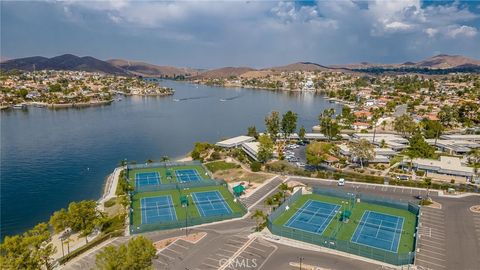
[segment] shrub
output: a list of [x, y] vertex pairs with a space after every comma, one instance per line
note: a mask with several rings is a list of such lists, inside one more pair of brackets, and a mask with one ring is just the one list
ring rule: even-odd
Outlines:
[[215, 151], [211, 154], [211, 158], [214, 160], [217, 160], [221, 158], [221, 156], [219, 152]]
[[104, 207], [106, 208], [114, 206], [116, 204], [117, 200], [116, 198], [112, 198], [108, 200], [109, 201], [104, 202]]
[[250, 167], [253, 172], [257, 172], [261, 170], [261, 163], [259, 162], [255, 161], [251, 163], [250, 166]]

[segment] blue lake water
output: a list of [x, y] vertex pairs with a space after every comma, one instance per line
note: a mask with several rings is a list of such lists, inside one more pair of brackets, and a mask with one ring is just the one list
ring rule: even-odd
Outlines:
[[22, 232], [40, 222], [48, 220], [52, 212], [66, 206], [72, 201], [87, 199], [98, 199], [101, 195], [105, 178], [122, 159], [134, 160], [140, 162], [150, 159], [157, 160], [166, 155], [172, 158], [179, 158], [189, 152], [196, 141], [204, 141], [215, 142], [226, 137], [244, 134], [248, 126], [256, 125], [258, 130], [264, 130], [264, 116], [273, 110], [283, 112], [290, 110], [299, 113], [298, 126], [303, 125], [309, 130], [318, 123], [317, 117], [326, 107], [333, 107], [340, 111], [340, 106], [328, 102], [321, 96], [310, 93], [294, 93], [259, 90], [221, 88], [195, 85], [171, 81], [161, 81], [162, 85], [176, 89], [175, 95], [167, 97], [125, 97], [120, 101], [108, 106], [74, 109], [54, 110], [30, 107], [27, 111], [15, 110], [1, 111], [0, 175], [1, 179], [1, 236]]

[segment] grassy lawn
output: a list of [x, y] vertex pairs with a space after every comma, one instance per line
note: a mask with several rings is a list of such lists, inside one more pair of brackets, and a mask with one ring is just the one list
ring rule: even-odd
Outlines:
[[[153, 197], [165, 195], [171, 195], [177, 218], [179, 222], [185, 221], [186, 216], [186, 212], [188, 212], [188, 217], [191, 218], [200, 217], [199, 211], [193, 201], [192, 197], [188, 196], [189, 205], [186, 209], [180, 205], [180, 193], [178, 190], [170, 190], [166, 191], [162, 191], [150, 192], [138, 193], [133, 196], [133, 200], [132, 204], [133, 210], [133, 223], [135, 227], [141, 224], [141, 217], [140, 202], [141, 198], [148, 197]], [[233, 213], [243, 213], [243, 209], [239, 203], [234, 202], [234, 197], [225, 186], [210, 186], [206, 187], [193, 188], [186, 190], [182, 190], [181, 193], [184, 195], [189, 195], [194, 192], [198, 192], [211, 191], [218, 190], [232, 210]]]
[[129, 171], [129, 175], [128, 175], [132, 185], [135, 186], [135, 176], [137, 173], [146, 172], [158, 172], [161, 178], [161, 180], [160, 178], [162, 184], [167, 184], [176, 183], [177, 181], [175, 173], [175, 171], [179, 170], [183, 170], [194, 169], [198, 172], [199, 176], [203, 179], [207, 179], [211, 178], [206, 174], [206, 171], [202, 166], [198, 165], [189, 165], [187, 166], [176, 166], [168, 167], [172, 174], [172, 178], [171, 179], [167, 179], [166, 172], [166, 168], [164, 167], [149, 168], [141, 169], [134, 169]]
[[233, 169], [241, 167], [240, 166], [234, 163], [230, 163], [223, 161], [216, 161], [214, 162], [206, 163], [205, 166], [213, 173], [214, 173], [221, 170], [226, 170]]
[[[403, 231], [398, 249], [398, 253], [407, 253], [414, 250], [414, 236], [416, 219], [415, 215], [406, 210], [383, 206], [364, 202], [356, 203], [352, 210], [352, 214], [348, 223], [341, 223], [338, 216], [334, 218], [325, 230], [322, 235], [326, 237], [334, 237], [340, 240], [350, 241], [363, 214], [367, 210], [373, 211], [390, 215], [398, 216], [404, 218]], [[340, 205], [343, 212], [348, 206], [345, 199], [315, 194], [309, 194], [302, 196], [292, 204], [289, 210], [288, 210], [275, 220], [274, 219], [274, 224], [283, 226], [309, 199]], [[340, 225], [340, 229], [335, 236], [335, 231], [339, 229]]]

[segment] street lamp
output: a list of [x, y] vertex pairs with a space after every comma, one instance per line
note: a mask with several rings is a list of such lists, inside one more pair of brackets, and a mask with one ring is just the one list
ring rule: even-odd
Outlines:
[[305, 258], [303, 257], [297, 257], [299, 260], [299, 269], [301, 270], [302, 268], [302, 263]]

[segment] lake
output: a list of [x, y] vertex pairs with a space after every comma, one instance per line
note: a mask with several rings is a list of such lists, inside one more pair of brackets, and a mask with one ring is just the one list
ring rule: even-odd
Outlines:
[[340, 105], [330, 103], [322, 96], [311, 93], [276, 92], [263, 90], [239, 89], [202, 86], [172, 81], [161, 81], [161, 85], [171, 87], [176, 90], [175, 95], [167, 97], [122, 97], [121, 101], [115, 102], [108, 106], [73, 109], [54, 110], [30, 107], [27, 111], [17, 110], [1, 111], [1, 126], [0, 172], [1, 182], [1, 236], [20, 233], [39, 223], [47, 220], [54, 211], [67, 206], [69, 202], [86, 199], [99, 199], [106, 176], [124, 159], [131, 161], [143, 162], [148, 159], [157, 160], [166, 155], [172, 158], [180, 158], [189, 152], [196, 141], [215, 142], [227, 137], [245, 134], [248, 126], [256, 125], [258, 131], [264, 131], [264, 117], [274, 110], [282, 112], [289, 110], [298, 113], [298, 127], [303, 124], [308, 131], [318, 123], [318, 115], [326, 108], [332, 107], [341, 110]]

